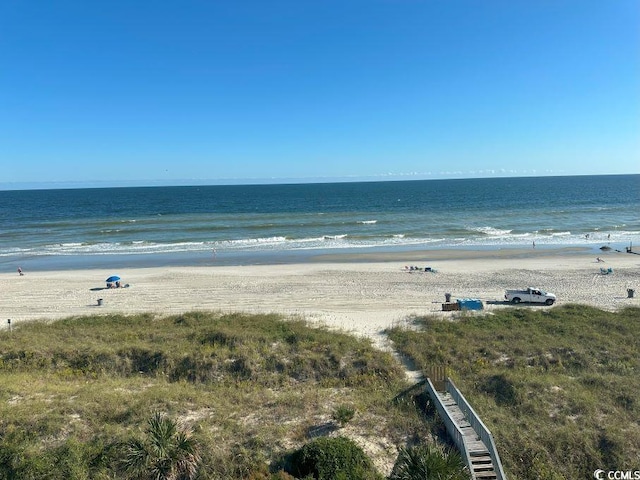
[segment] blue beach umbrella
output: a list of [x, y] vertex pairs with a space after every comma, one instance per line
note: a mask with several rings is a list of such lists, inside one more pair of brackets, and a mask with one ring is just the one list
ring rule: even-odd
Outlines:
[[106, 279], [106, 282], [112, 283], [120, 280], [120, 277], [118, 276], [110, 276], [110, 277]]

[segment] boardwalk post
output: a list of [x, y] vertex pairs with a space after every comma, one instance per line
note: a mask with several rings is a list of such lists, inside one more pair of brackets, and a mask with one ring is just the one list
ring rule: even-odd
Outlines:
[[446, 385], [445, 383], [447, 378], [446, 371], [446, 367], [443, 365], [431, 365], [427, 367], [427, 377], [432, 380], [433, 385], [437, 391], [445, 391]]

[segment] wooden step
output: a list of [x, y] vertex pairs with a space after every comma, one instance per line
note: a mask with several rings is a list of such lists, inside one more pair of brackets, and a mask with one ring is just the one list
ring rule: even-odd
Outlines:
[[495, 470], [492, 464], [489, 465], [477, 467], [475, 465], [472, 469], [475, 474], [488, 473], [490, 473], [495, 474]]
[[489, 470], [493, 470], [494, 468], [493, 464], [492, 462], [480, 463], [476, 463], [472, 462], [472, 468], [474, 471]]
[[492, 480], [497, 478], [491, 458], [488, 452], [475, 452], [470, 455], [471, 465], [471, 469], [473, 473], [473, 478], [480, 480]]
[[483, 471], [494, 470], [494, 466], [490, 461], [489, 463], [485, 463], [479, 464], [472, 463], [472, 469], [475, 471]]
[[483, 450], [485, 451], [474, 452], [470, 454], [470, 456], [475, 457], [491, 456], [488, 450]]
[[492, 472], [474, 472], [473, 474], [473, 478], [481, 480], [492, 480], [497, 479], [497, 476], [494, 471], [490, 471]]
[[472, 464], [476, 464], [491, 463], [492, 461], [491, 457], [490, 456], [485, 454], [473, 455], [473, 453], [470, 455]]

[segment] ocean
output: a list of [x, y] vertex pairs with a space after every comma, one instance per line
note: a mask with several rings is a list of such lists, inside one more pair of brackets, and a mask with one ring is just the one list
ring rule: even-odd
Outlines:
[[640, 245], [640, 175], [533, 177], [310, 184], [197, 186], [0, 191], [0, 268], [9, 269], [97, 268], [117, 264], [133, 266], [219, 264], [247, 264], [302, 261], [320, 253], [400, 251], [418, 249], [467, 248], [471, 249], [525, 247], [548, 248], [568, 246], [609, 247], [622, 250], [631, 244]]

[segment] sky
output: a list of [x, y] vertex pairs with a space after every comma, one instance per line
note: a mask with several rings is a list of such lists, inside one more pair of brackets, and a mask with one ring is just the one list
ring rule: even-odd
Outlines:
[[296, 182], [640, 173], [640, 2], [633, 0], [190, 0], [171, 1], [87, 0], [3, 0], [0, 4], [0, 189], [43, 185], [102, 186]]

